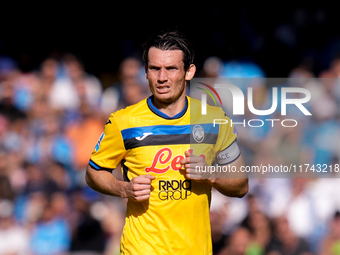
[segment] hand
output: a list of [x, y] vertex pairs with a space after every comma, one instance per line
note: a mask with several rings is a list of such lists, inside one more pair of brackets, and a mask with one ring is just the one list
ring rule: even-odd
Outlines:
[[197, 169], [203, 169], [208, 166], [204, 158], [200, 156], [196, 156], [192, 154], [188, 151], [185, 151], [185, 157], [187, 157], [180, 161], [180, 164], [184, 166], [185, 170], [186, 177], [189, 179], [193, 179], [197, 181], [206, 181], [208, 178], [207, 173]]
[[150, 198], [151, 186], [151, 182], [157, 177], [150, 175], [152, 174], [148, 174], [146, 175], [141, 175], [137, 177], [135, 177], [130, 181], [126, 187], [125, 197], [131, 198], [133, 200], [138, 202], [146, 200]]

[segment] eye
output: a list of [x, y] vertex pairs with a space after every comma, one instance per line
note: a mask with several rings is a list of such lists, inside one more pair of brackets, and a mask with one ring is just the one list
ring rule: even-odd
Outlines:
[[171, 67], [167, 67], [167, 70], [177, 70], [177, 68], [173, 66], [169, 66]]

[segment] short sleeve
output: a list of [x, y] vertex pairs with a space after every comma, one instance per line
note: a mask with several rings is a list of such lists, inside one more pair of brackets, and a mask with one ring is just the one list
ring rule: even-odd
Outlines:
[[121, 132], [116, 122], [114, 114], [111, 114], [104, 128], [104, 131], [101, 135], [92, 153], [89, 164], [96, 170], [106, 170], [111, 171], [117, 167], [117, 166], [125, 156], [126, 152]]

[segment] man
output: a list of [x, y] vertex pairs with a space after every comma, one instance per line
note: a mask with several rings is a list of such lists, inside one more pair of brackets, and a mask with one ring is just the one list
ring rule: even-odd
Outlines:
[[[198, 100], [191, 99], [185, 96], [187, 82], [193, 78], [196, 70], [193, 60], [194, 54], [191, 46], [185, 37], [177, 31], [170, 31], [152, 37], [144, 46], [145, 75], [148, 80], [152, 96], [134, 105], [113, 113], [107, 122], [103, 133], [92, 154], [86, 174], [86, 180], [89, 186], [104, 194], [128, 198], [126, 221], [121, 240], [121, 254], [212, 254], [209, 214], [211, 186], [227, 196], [243, 197], [248, 190], [248, 180], [246, 176], [239, 178], [210, 178], [203, 175], [203, 171], [196, 171], [196, 167], [212, 165], [218, 155], [231, 155], [227, 158], [222, 156], [216, 162], [220, 164], [231, 164], [240, 168], [244, 163], [236, 142], [236, 136], [228, 125], [223, 125], [212, 131], [210, 140], [202, 140], [205, 131], [213, 126], [205, 120], [199, 125], [190, 125], [191, 121], [195, 121], [195, 115], [190, 115], [192, 107], [199, 106]], [[122, 163], [124, 181], [117, 180], [111, 173], [121, 161]], [[218, 118], [227, 118], [221, 108], [208, 106], [208, 111]], [[194, 132], [199, 141], [199, 145], [192, 149]]]

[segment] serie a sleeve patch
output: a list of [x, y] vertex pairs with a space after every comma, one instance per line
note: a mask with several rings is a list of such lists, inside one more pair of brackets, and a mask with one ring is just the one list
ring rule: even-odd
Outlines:
[[105, 135], [105, 133], [103, 132], [100, 137], [95, 147], [95, 151], [97, 152], [99, 150], [101, 142]]

